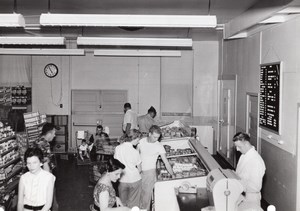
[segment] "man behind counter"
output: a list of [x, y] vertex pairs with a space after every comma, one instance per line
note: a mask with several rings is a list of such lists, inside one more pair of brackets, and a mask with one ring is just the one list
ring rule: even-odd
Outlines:
[[238, 152], [239, 150], [242, 154], [239, 159], [236, 170], [237, 175], [241, 178], [241, 182], [244, 188], [245, 198], [244, 202], [255, 205], [260, 207], [261, 193], [260, 193], [262, 186], [262, 182], [264, 174], [266, 169], [265, 164], [263, 160], [259, 154], [251, 144], [250, 141], [250, 136], [245, 133], [239, 132], [234, 135], [233, 140], [234, 144]]
[[157, 113], [155, 108], [152, 105], [148, 110], [147, 114], [143, 115], [138, 117], [137, 122], [138, 120], [139, 131], [143, 133], [144, 134], [148, 134], [151, 126], [156, 124], [155, 120], [154, 119]]
[[123, 128], [123, 133], [129, 135], [131, 129], [138, 129], [137, 122], [137, 115], [131, 108], [131, 104], [129, 103], [125, 103], [124, 106], [124, 113], [125, 113], [123, 121], [122, 130]]

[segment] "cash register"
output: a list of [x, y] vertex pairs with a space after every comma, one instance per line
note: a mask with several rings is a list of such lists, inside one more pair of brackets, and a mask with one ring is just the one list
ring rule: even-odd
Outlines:
[[239, 177], [235, 173], [235, 172], [229, 169], [224, 169], [218, 168], [209, 172], [207, 176], [207, 189], [209, 201], [212, 206], [213, 203], [215, 211], [238, 211], [239, 200], [243, 191], [243, 187], [240, 181], [239, 182]]

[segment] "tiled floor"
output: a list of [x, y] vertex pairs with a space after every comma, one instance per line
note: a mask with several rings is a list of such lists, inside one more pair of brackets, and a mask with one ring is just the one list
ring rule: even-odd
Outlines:
[[[93, 203], [93, 194], [92, 196], [93, 189], [93, 185], [90, 185], [89, 180], [89, 170], [90, 170], [88, 165], [76, 165], [76, 161], [73, 157], [69, 155], [69, 159], [67, 160], [60, 159], [58, 155], [58, 166], [56, 176], [57, 177], [56, 184], [56, 190], [57, 198], [59, 205], [59, 211], [89, 211], [89, 205]], [[217, 156], [213, 156], [220, 164], [224, 168], [230, 168], [230, 166], [221, 158]], [[262, 206], [265, 211], [268, 203], [262, 200]]]

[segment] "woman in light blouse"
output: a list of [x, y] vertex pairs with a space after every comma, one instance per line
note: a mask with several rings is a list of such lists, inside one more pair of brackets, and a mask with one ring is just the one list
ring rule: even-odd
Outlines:
[[38, 210], [45, 211], [49, 211], [52, 205], [54, 184], [55, 182], [55, 176], [51, 173], [42, 169], [43, 163], [42, 164], [43, 158], [43, 151], [39, 148], [28, 148], [25, 153], [24, 158], [27, 167], [29, 171], [22, 175], [19, 182], [18, 201], [18, 205], [17, 210], [20, 211]]

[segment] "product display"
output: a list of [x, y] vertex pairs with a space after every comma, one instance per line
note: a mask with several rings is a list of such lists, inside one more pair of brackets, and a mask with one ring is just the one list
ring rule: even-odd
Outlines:
[[[179, 211], [180, 203], [178, 200], [176, 193], [176, 190], [182, 192], [182, 194], [189, 194], [196, 196], [199, 188], [205, 189], [206, 185], [206, 180], [209, 170], [207, 164], [207, 160], [204, 160], [202, 155], [198, 153], [200, 149], [206, 151], [202, 145], [196, 147], [190, 143], [190, 137], [185, 138], [177, 138], [162, 140], [161, 144], [162, 143], [166, 151], [166, 156], [171, 167], [173, 171], [174, 175], [170, 175], [167, 170], [162, 159], [158, 159], [156, 167], [157, 173], [157, 182], [155, 183], [154, 194], [154, 204], [155, 210], [174, 210]], [[188, 198], [184, 195], [183, 199], [186, 203]], [[201, 210], [199, 209], [181, 209], [184, 210]], [[186, 188], [188, 183], [189, 188]]]
[[12, 96], [11, 89], [12, 91], [11, 87], [0, 87], [0, 105], [7, 106], [11, 106], [12, 102], [12, 98], [11, 100], [12, 97], [11, 94]]
[[13, 109], [19, 109], [21, 105], [21, 107], [25, 107], [25, 109], [27, 108], [26, 106], [31, 104], [31, 87], [27, 87], [23, 86], [19, 85], [21, 86], [7, 87], [0, 87], [0, 102], [2, 105], [11, 106], [12, 106]]
[[166, 168], [161, 159], [157, 163], [158, 180], [165, 180], [185, 178], [201, 176], [207, 176], [207, 171], [201, 161], [197, 156], [197, 155], [193, 149], [187, 147], [187, 143], [188, 139], [184, 141], [169, 141], [168, 143], [164, 143], [164, 147], [166, 151], [166, 155], [175, 175], [176, 176], [172, 178], [170, 174], [168, 173]]
[[178, 120], [171, 123], [160, 126], [160, 127], [162, 131], [162, 135], [163, 139], [172, 139], [176, 138], [189, 137], [191, 134], [191, 129], [187, 126]]
[[164, 149], [165, 147], [167, 157], [182, 155], [188, 155], [195, 154], [195, 153], [191, 148], [181, 149], [172, 149], [171, 146], [167, 145], [164, 145]]
[[176, 138], [185, 137], [189, 136], [189, 134], [184, 128], [178, 127], [165, 127], [167, 128], [162, 128], [163, 139], [164, 138]]
[[207, 171], [201, 162], [197, 157], [193, 155], [191, 156], [178, 157], [168, 158], [169, 162], [172, 167], [175, 176], [173, 179], [171, 176], [167, 171], [163, 162], [162, 161], [158, 161], [157, 166], [158, 176], [158, 180], [165, 180], [176, 179], [193, 177], [200, 176], [205, 176], [207, 175]]
[[24, 113], [24, 118], [26, 130], [27, 136], [28, 146], [31, 146], [34, 141], [39, 137], [43, 125], [46, 121], [46, 115], [44, 114], [39, 114], [39, 112], [31, 112], [29, 113]]
[[54, 140], [53, 153], [65, 153], [68, 149], [68, 115], [47, 115], [47, 122], [52, 123], [57, 127], [56, 131], [56, 135]]
[[15, 133], [12, 131], [10, 126], [4, 126], [1, 122], [0, 127], [0, 205], [7, 208], [10, 203], [11, 199], [15, 197], [16, 193], [16, 189], [18, 184], [19, 178], [23, 170], [23, 166], [20, 155]]

